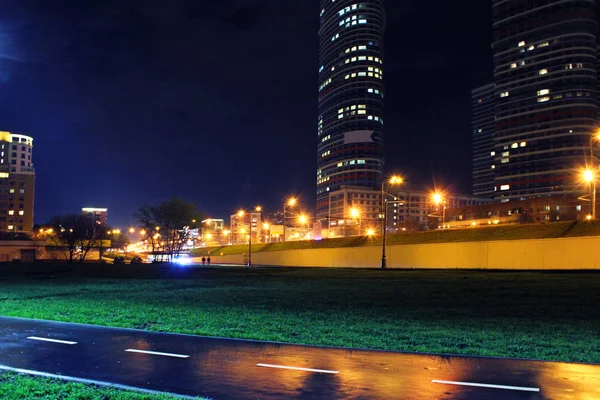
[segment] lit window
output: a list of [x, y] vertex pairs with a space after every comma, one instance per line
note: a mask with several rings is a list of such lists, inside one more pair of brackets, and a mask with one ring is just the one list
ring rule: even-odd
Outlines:
[[515, 149], [513, 148], [518, 148], [518, 143], [514, 143], [511, 145], [511, 148]]
[[7, 178], [9, 177], [9, 173], [7, 172], [0, 172], [0, 178]]
[[582, 209], [582, 207], [583, 206], [580, 205], [576, 206], [576, 210], [579, 211], [583, 210]]
[[509, 96], [509, 92], [507, 91], [503, 92], [500, 95], [501, 98], [507, 97]]
[[497, 166], [493, 165], [492, 164], [491, 169], [495, 169], [496, 167]]
[[509, 163], [510, 159], [508, 158], [502, 158], [501, 161], [502, 164]]
[[502, 185], [500, 188], [501, 191], [505, 191], [510, 189], [510, 185]]
[[25, 215], [24, 214], [24, 211], [22, 210], [20, 210], [18, 214], [21, 216]]
[[546, 95], [550, 93], [550, 90], [548, 89], [544, 89], [537, 91], [537, 95], [540, 96]]
[[8, 213], [8, 215], [12, 215], [10, 216], [14, 215], [14, 210], [9, 210]]
[[525, 46], [526, 42], [524, 41], [522, 41], [518, 43], [519, 48], [520, 47]]
[[510, 66], [511, 69], [517, 68], [517, 64], [515, 63], [511, 63]]
[[538, 102], [540, 103], [542, 102], [546, 102], [550, 100], [550, 97], [549, 96], [546, 96], [538, 98]]
[[495, 156], [496, 155], [495, 151], [494, 151], [490, 153], [491, 156]]
[[526, 147], [527, 143], [528, 142], [521, 142], [520, 145], [520, 147]]
[[544, 75], [548, 73], [548, 70], [546, 69], [542, 69], [538, 72], [540, 76], [541, 75]]
[[509, 156], [510, 153], [507, 151], [508, 152], [503, 152], [502, 155], [504, 157]]
[[531, 51], [535, 49], [535, 46], [532, 45], [528, 47], [528, 51]]
[[12, 225], [8, 225], [8, 230], [14, 230], [14, 226]]

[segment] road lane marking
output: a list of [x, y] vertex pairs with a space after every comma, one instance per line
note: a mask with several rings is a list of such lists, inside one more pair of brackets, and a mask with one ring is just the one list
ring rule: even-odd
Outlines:
[[132, 349], [127, 349], [124, 351], [129, 352], [145, 354], [153, 355], [164, 356], [179, 358], [188, 358], [191, 356], [187, 355], [177, 354], [151, 351]]
[[490, 384], [475, 383], [469, 382], [446, 381], [440, 380], [432, 380], [432, 383], [445, 384], [452, 385], [465, 386], [478, 387], [499, 389], [519, 391], [534, 392], [538, 392], [541, 390], [538, 388], [528, 387], [510, 386]]
[[258, 363], [260, 364], [256, 364], [256, 366], [261, 367], [273, 368], [282, 369], [295, 370], [299, 371], [312, 372], [323, 373], [332, 374], [336, 374], [340, 373], [337, 371], [318, 369], [306, 368], [298, 367], [286, 366], [278, 365], [266, 364]]
[[29, 337], [27, 337], [27, 339], [34, 340], [49, 342], [63, 344], [70, 345], [74, 345], [78, 342], [60, 340], [54, 339], [46, 338], [31, 336]]

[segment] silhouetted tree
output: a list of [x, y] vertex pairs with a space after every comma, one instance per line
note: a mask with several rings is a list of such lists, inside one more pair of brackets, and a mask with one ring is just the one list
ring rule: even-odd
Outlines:
[[107, 230], [105, 226], [96, 224], [86, 216], [74, 214], [68, 215], [56, 216], [51, 219], [49, 223], [39, 230], [39, 235], [44, 238], [49, 246], [62, 252], [65, 258], [69, 263], [73, 263], [77, 258], [80, 263], [84, 261], [89, 251], [95, 248], [99, 249], [103, 247], [103, 241], [108, 240]]
[[178, 197], [175, 197], [156, 206], [145, 204], [133, 215], [139, 221], [140, 227], [147, 233], [145, 238], [152, 248], [152, 253], [156, 256], [167, 256], [167, 261], [172, 261], [173, 257], [181, 252], [183, 246], [190, 238], [190, 230], [196, 228], [199, 224], [201, 219], [201, 215], [195, 203], [188, 202]]

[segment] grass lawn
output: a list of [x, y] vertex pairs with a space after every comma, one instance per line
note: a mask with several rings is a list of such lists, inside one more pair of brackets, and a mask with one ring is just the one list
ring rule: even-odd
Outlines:
[[598, 336], [600, 329], [600, 273], [584, 272], [522, 272], [314, 269], [272, 268], [195, 268], [117, 265], [83, 265], [69, 271], [66, 267], [36, 266], [0, 266], [0, 315], [77, 322], [160, 331], [312, 344], [407, 351], [497, 356], [600, 363]]
[[68, 400], [82, 399], [96, 400], [173, 400], [181, 398], [167, 395], [161, 395], [147, 394], [73, 382], [67, 382], [63, 380], [37, 377], [9, 372], [0, 372], [0, 399], [7, 399]]
[[[388, 235], [388, 244], [392, 245], [484, 241], [556, 238], [567, 237], [595, 236], [600, 235], [600, 221], [572, 221], [570, 222], [558, 222], [546, 224], [531, 224], [484, 226], [473, 228], [442, 230]], [[363, 236], [306, 241], [293, 241], [273, 243], [256, 243], [252, 245], [252, 252], [324, 248], [356, 247], [361, 246], [382, 246], [382, 240], [381, 236], [369, 237]], [[209, 254], [216, 255], [229, 255], [246, 253], [249, 245], [235, 245], [196, 249], [191, 252], [191, 256], [205, 256]]]

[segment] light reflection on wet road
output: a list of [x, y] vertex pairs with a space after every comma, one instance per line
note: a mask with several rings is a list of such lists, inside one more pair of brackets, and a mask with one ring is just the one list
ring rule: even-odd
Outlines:
[[[419, 355], [372, 351], [314, 347], [154, 333], [139, 331], [0, 317], [0, 364], [7, 366], [189, 395], [200, 395], [217, 399], [517, 399], [600, 399], [600, 366], [515, 360]], [[51, 342], [26, 339], [32, 336], [60, 341]], [[499, 388], [470, 386], [463, 384], [499, 385]], [[451, 381], [459, 384], [437, 383], [433, 381]], [[59, 342], [78, 342], [74, 345], [66, 345]]]

